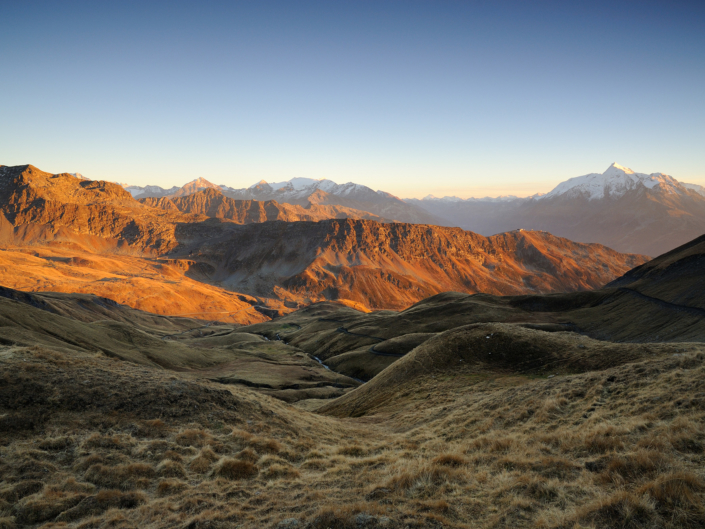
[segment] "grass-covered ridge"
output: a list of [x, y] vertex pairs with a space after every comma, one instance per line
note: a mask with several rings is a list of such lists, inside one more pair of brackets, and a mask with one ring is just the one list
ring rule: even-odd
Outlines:
[[[362, 418], [350, 419], [311, 414], [244, 387], [216, 384], [157, 368], [139, 366], [103, 356], [57, 352], [44, 348], [4, 347], [0, 355], [3, 381], [0, 385], [1, 527], [406, 527], [698, 527], [705, 523], [703, 462], [705, 401], [705, 355], [700, 344], [680, 344], [678, 353], [666, 351], [602, 370], [553, 376], [450, 369], [437, 365], [414, 377], [410, 384], [398, 383]], [[352, 400], [353, 392], [339, 402]]]

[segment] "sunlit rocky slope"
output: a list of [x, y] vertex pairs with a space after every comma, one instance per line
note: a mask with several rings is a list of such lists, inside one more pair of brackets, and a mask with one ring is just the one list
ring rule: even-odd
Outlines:
[[542, 232], [517, 231], [488, 238], [469, 232], [435, 226], [396, 223], [367, 219], [330, 219], [359, 213], [342, 206], [294, 206], [272, 202], [242, 201], [229, 198], [213, 187], [166, 198], [136, 200], [118, 184], [85, 180], [69, 174], [47, 174], [32, 166], [0, 167], [0, 191], [3, 201], [0, 211], [0, 241], [4, 246], [0, 279], [7, 287], [40, 291], [80, 292], [105, 296], [137, 308], [163, 314], [181, 314], [246, 323], [289, 311], [302, 304], [325, 300], [339, 300], [361, 309], [406, 307], [430, 295], [449, 290], [511, 294], [583, 290], [601, 286], [646, 260], [644, 256], [621, 254], [600, 245], [577, 244]]
[[317, 222], [283, 223], [279, 222], [239, 226], [228, 224], [189, 225], [176, 231], [182, 246], [173, 255], [189, 257], [212, 266], [212, 279], [233, 290], [264, 296], [278, 293], [282, 297], [311, 300], [332, 299], [350, 300], [369, 308], [402, 308], [431, 295], [449, 290], [498, 294], [538, 293], [583, 290], [600, 287], [633, 267], [648, 260], [644, 256], [620, 254], [603, 246], [579, 244], [541, 232], [514, 231], [488, 238], [458, 229], [397, 223], [389, 224], [349, 219]]

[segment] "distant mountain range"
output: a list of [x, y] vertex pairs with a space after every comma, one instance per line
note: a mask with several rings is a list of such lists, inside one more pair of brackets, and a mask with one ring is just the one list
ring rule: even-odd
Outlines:
[[550, 193], [523, 198], [507, 197], [462, 200], [456, 197], [410, 199], [406, 201], [442, 219], [442, 223], [456, 226], [487, 235], [519, 228], [542, 230], [577, 241], [586, 242], [599, 242], [619, 251], [655, 255], [668, 251], [705, 233], [705, 188], [699, 185], [682, 183], [670, 176], [660, 173], [646, 174], [638, 173], [615, 163], [603, 173], [595, 173], [573, 178], [559, 184]]
[[537, 194], [523, 198], [508, 196], [463, 199], [456, 197], [437, 198], [431, 195], [421, 199], [405, 199], [355, 183], [337, 184], [333, 181], [298, 178], [283, 182], [269, 183], [262, 181], [247, 188], [239, 189], [214, 184], [200, 177], [184, 186], [166, 189], [156, 186], [124, 186], [137, 199], [187, 196], [205, 189], [216, 189], [227, 197], [238, 200], [274, 201], [309, 209], [315, 206], [334, 206], [346, 208], [324, 214], [321, 210], [300, 216], [301, 220], [313, 220], [321, 218], [359, 218], [460, 227], [486, 236], [521, 228], [546, 231], [575, 241], [600, 243], [622, 252], [659, 255], [705, 233], [705, 187], [694, 184], [682, 183], [671, 176], [660, 173], [640, 174], [615, 163], [602, 173], [595, 173], [568, 179], [546, 194]]
[[[85, 180], [66, 173], [50, 174], [30, 166], [0, 167], [0, 246], [61, 248], [66, 252], [92, 253], [91, 257], [62, 256], [62, 266], [94, 269], [109, 266], [101, 261], [108, 255], [146, 256], [145, 270], [154, 268], [156, 256], [170, 285], [181, 285], [172, 279], [183, 273], [188, 278], [242, 294], [241, 302], [255, 297], [283, 302], [287, 307], [323, 300], [339, 300], [363, 308], [403, 308], [427, 296], [448, 290], [509, 294], [586, 290], [599, 287], [647, 260], [646, 256], [622, 254], [598, 244], [580, 244], [542, 232], [519, 231], [488, 237], [454, 228], [415, 224], [381, 222], [377, 219], [337, 218], [372, 213], [349, 210], [346, 206], [312, 204], [310, 196], [370, 198], [379, 196], [381, 205], [414, 207], [390, 196], [355, 185], [336, 186], [326, 183], [310, 185], [256, 186], [252, 193], [298, 194], [309, 206], [230, 198], [220, 189], [197, 180], [166, 197], [136, 199], [121, 186], [110, 182]], [[45, 290], [56, 290], [59, 283], [64, 292], [81, 272], [59, 274], [50, 266], [48, 274], [37, 279]], [[82, 282], [83, 292], [102, 295], [119, 281], [111, 281]]]
[[140, 198], [139, 202], [145, 205], [171, 211], [177, 211], [188, 214], [204, 215], [210, 218], [229, 220], [241, 224], [247, 224], [278, 220], [290, 222], [299, 221], [317, 221], [335, 218], [351, 218], [375, 220], [381, 222], [387, 222], [385, 219], [371, 213], [342, 206], [326, 205], [310, 205], [306, 208], [299, 205], [282, 203], [272, 200], [261, 201], [253, 200], [237, 200], [226, 196], [216, 187], [207, 187], [190, 194], [174, 194], [170, 196], [144, 198]]
[[349, 183], [339, 185], [330, 180], [317, 180], [305, 178], [295, 178], [287, 182], [269, 183], [262, 181], [248, 188], [237, 189], [222, 185], [216, 185], [202, 178], [198, 178], [181, 187], [174, 187], [166, 189], [156, 186], [141, 187], [122, 184], [136, 199], [186, 196], [205, 189], [217, 189], [227, 197], [237, 200], [275, 201], [281, 204], [290, 204], [308, 208], [312, 206], [338, 206], [362, 212], [353, 218], [370, 218], [370, 215], [394, 221], [427, 224], [442, 224], [441, 220], [424, 209], [406, 202], [385, 191], [375, 191], [368, 187], [359, 184]]

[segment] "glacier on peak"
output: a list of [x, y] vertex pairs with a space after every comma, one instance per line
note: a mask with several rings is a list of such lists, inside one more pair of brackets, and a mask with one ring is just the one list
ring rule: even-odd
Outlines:
[[636, 189], [642, 186], [651, 190], [659, 185], [662, 191], [670, 193], [682, 193], [684, 188], [680, 183], [671, 176], [660, 173], [645, 174], [635, 172], [629, 168], [613, 163], [602, 173], [593, 173], [572, 178], [560, 183], [550, 192], [537, 199], [548, 199], [567, 194], [571, 196], [584, 195], [590, 200], [601, 199], [607, 197], [621, 197], [629, 191]]
[[297, 177], [286, 181], [269, 183], [263, 180], [243, 190], [233, 190], [236, 191], [254, 191], [259, 189], [260, 193], [264, 191], [277, 193], [276, 200], [299, 199], [317, 191], [321, 191], [338, 196], [343, 196], [354, 195], [358, 193], [374, 193], [374, 191], [363, 185], [352, 182], [340, 184], [328, 179], [315, 179], [309, 178]]

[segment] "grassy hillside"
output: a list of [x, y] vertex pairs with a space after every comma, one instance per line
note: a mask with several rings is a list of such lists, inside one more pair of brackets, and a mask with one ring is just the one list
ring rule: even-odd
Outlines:
[[[272, 321], [243, 326], [148, 314], [91, 295], [33, 294], [4, 289], [0, 298], [0, 528], [193, 528], [270, 527], [281, 529], [449, 527], [453, 528], [697, 528], [705, 526], [705, 331], [695, 297], [656, 297], [661, 283], [670, 285], [683, 268], [672, 257], [600, 291], [567, 294], [503, 297], [447, 293], [429, 298], [404, 311], [361, 312], [336, 303], [319, 303]], [[691, 266], [685, 276], [697, 288], [699, 276]], [[363, 384], [345, 375], [370, 379]], [[315, 358], [342, 372], [330, 371]]]
[[[47, 347], [3, 346], [0, 352], [2, 379], [0, 386], [0, 527], [346, 527], [700, 527], [705, 523], [703, 459], [705, 399], [705, 356], [699, 343], [653, 347], [638, 361], [625, 363], [629, 352], [604, 348], [601, 362], [619, 364], [602, 370], [553, 376], [507, 371], [503, 363], [459, 370], [452, 357], [435, 355], [430, 339], [425, 351], [434, 364], [406, 371], [412, 355], [392, 366], [393, 376], [382, 376], [327, 407], [330, 416], [308, 413], [244, 387], [195, 380], [182, 373], [115, 360], [97, 354], [57, 351]], [[560, 362], [552, 365], [552, 373], [575, 369]], [[540, 331], [519, 331], [523, 340]], [[356, 420], [342, 417], [365, 414]]]

